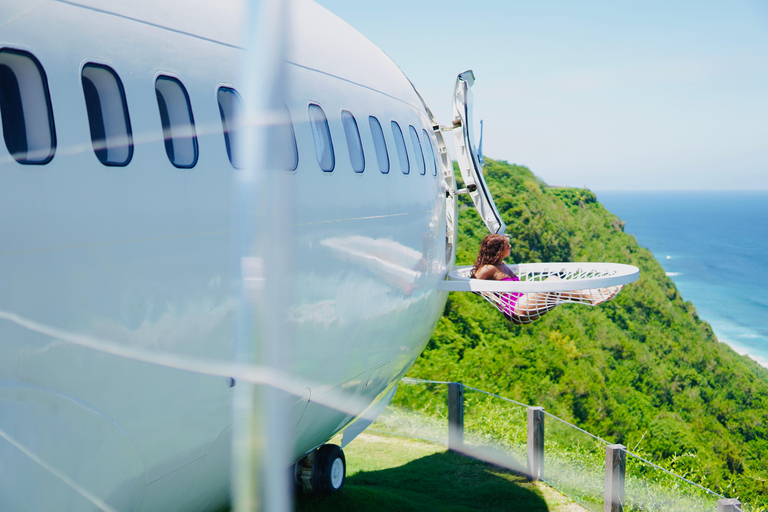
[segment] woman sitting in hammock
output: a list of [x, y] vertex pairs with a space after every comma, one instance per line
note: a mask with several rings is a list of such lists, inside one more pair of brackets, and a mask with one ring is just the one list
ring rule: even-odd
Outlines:
[[[621, 286], [609, 288], [555, 292], [480, 292], [482, 296], [494, 304], [504, 315], [508, 319], [516, 323], [529, 323], [541, 317], [559, 304], [566, 302], [573, 302], [596, 305], [611, 299], [620, 291]], [[485, 237], [481, 244], [479, 253], [470, 275], [471, 278], [488, 280], [515, 281], [520, 280], [509, 267], [505, 265], [503, 260], [511, 254], [511, 249], [508, 239], [502, 235], [492, 234]], [[550, 275], [546, 280], [561, 279], [556, 275]]]

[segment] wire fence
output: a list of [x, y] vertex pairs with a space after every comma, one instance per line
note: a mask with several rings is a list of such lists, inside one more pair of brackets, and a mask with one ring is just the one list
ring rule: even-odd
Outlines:
[[[445, 445], [453, 450], [541, 480], [590, 511], [619, 510], [630, 512], [690, 512], [699, 511], [724, 512], [750, 510], [738, 501], [729, 499], [669, 470], [543, 410], [484, 390], [451, 382], [405, 378], [399, 387], [395, 399], [369, 430], [414, 438]], [[621, 462], [618, 467], [607, 462], [611, 453]], [[537, 449], [541, 451], [541, 460], [531, 465]], [[538, 441], [531, 428], [540, 428], [542, 436]], [[449, 393], [450, 386], [459, 387], [461, 393]], [[460, 442], [455, 441], [457, 428], [461, 432]], [[531, 420], [539, 417], [539, 427]], [[461, 402], [451, 404], [448, 397]], [[542, 443], [538, 448], [531, 443]]]

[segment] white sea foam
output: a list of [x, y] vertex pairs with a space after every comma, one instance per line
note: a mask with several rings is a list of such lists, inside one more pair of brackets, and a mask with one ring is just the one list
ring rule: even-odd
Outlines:
[[750, 354], [748, 349], [736, 343], [731, 340], [726, 338], [718, 337], [718, 341], [719, 341], [728, 345], [736, 352], [740, 355], [746, 355], [755, 361], [763, 367], [768, 368], [768, 358], [752, 354]]
[[729, 345], [736, 352], [741, 355], [747, 355], [763, 367], [768, 368], [768, 356], [764, 350], [760, 350], [760, 345], [745, 340], [763, 339], [764, 337], [748, 328], [741, 326], [720, 318], [703, 318], [708, 321], [713, 329], [719, 342]]
[[[764, 193], [709, 193], [627, 194], [608, 196], [608, 208], [625, 220], [640, 244], [648, 247], [662, 265], [677, 272], [666, 272], [667, 276], [674, 279], [684, 299], [694, 304], [701, 319], [709, 322], [719, 340], [729, 345], [739, 354], [747, 354], [762, 366], [768, 367], [768, 334], [765, 320], [768, 316], [768, 302], [764, 298], [764, 291], [768, 286], [768, 273], [749, 270], [750, 265], [760, 268], [768, 268], [768, 237], [754, 237], [756, 219], [768, 218], [768, 202]], [[667, 225], [659, 220], [676, 218], [676, 229], [667, 229]], [[723, 270], [724, 262], [734, 262], [733, 272]]]

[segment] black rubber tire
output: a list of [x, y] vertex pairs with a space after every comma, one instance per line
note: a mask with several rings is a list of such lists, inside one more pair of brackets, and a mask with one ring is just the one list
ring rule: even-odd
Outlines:
[[[312, 490], [314, 494], [322, 496], [329, 495], [338, 492], [344, 485], [346, 478], [346, 461], [343, 451], [339, 446], [331, 444], [326, 444], [318, 448], [313, 464], [311, 478]], [[341, 462], [340, 466], [337, 461]]]

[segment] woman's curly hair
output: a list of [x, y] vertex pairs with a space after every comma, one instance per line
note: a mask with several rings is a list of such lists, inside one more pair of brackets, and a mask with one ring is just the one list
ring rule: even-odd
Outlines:
[[504, 235], [490, 234], [483, 239], [477, 258], [473, 266], [470, 276], [474, 277], [476, 271], [484, 265], [491, 265], [498, 264], [500, 256], [505, 248], [506, 247], [507, 239]]

